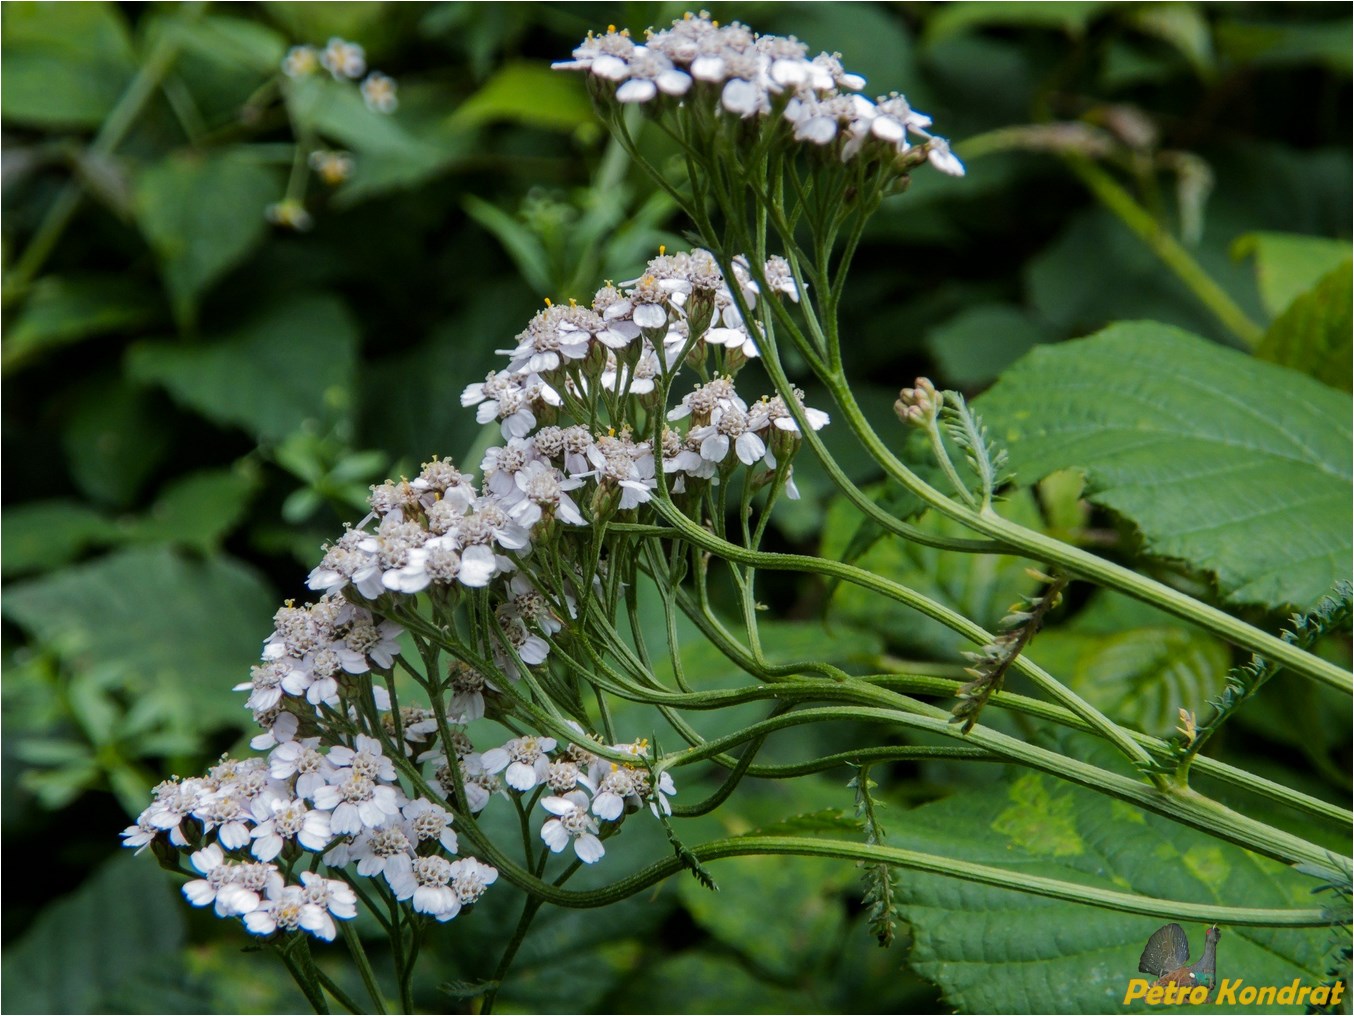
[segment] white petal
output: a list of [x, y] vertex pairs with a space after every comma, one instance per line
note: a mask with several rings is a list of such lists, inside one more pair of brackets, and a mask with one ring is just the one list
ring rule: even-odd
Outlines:
[[628, 63], [616, 56], [605, 54], [593, 60], [590, 73], [609, 80], [618, 81], [624, 80], [630, 72]]

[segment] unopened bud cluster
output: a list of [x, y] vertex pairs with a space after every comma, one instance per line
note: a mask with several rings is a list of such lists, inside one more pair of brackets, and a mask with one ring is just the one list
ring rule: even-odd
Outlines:
[[894, 405], [894, 411], [902, 422], [925, 430], [933, 427], [943, 407], [944, 401], [943, 394], [938, 391], [930, 380], [923, 377], [916, 380], [914, 387], [902, 389]]

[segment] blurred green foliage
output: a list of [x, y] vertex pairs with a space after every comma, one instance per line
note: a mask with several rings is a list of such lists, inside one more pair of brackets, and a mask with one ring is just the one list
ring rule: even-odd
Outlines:
[[[660, 244], [683, 245], [671, 203], [602, 136], [579, 77], [548, 72], [591, 27], [662, 24], [684, 9], [675, 3], [11, 4], [0, 13], [3, 66], [4, 725], [3, 830], [6, 845], [49, 861], [5, 899], [5, 972], [13, 1011], [296, 1011], [304, 1004], [280, 972], [239, 953], [241, 934], [183, 906], [159, 872], [116, 854], [116, 833], [164, 774], [192, 772], [248, 738], [248, 714], [230, 687], [245, 677], [278, 602], [296, 596], [323, 543], [361, 515], [367, 484], [414, 470], [434, 453], [467, 456], [481, 435], [458, 401], [546, 298], [586, 297], [603, 279], [631, 277]], [[885, 421], [897, 388], [923, 372], [973, 395], [1030, 348], [1093, 332], [1117, 318], [1154, 319], [1235, 346], [1237, 338], [1067, 167], [1068, 152], [1097, 154], [1263, 334], [1258, 356], [1349, 390], [1350, 16], [1340, 5], [1156, 3], [710, 4], [717, 16], [804, 39], [933, 115], [970, 165], [963, 181], [923, 173], [870, 224], [844, 310], [860, 403]], [[657, 992], [693, 1011], [890, 1011], [994, 1004], [982, 976], [946, 978], [957, 935], [944, 914], [1006, 905], [987, 889], [956, 902], [935, 878], [914, 879], [917, 949], [875, 950], [863, 925], [857, 872], [819, 861], [718, 863], [719, 898], [687, 880], [606, 913], [549, 913], [534, 932], [500, 1004], [513, 1011], [636, 1010]], [[1048, 663], [1117, 719], [1165, 734], [1179, 705], [1211, 694], [1232, 658], [1221, 644], [1100, 597], [1068, 606], [1048, 636]], [[804, 501], [778, 516], [782, 543], [846, 554], [991, 622], [1025, 583], [1017, 564], [881, 545], [864, 551], [830, 508], [825, 478], [803, 462]], [[912, 618], [868, 616], [850, 595], [805, 584], [767, 592], [791, 619], [771, 650], [863, 661], [904, 653], [953, 672], [955, 639]], [[1219, 752], [1337, 801], [1348, 796], [1349, 730], [1306, 688], [1282, 709], [1245, 711]], [[939, 763], [874, 769], [904, 842], [947, 853], [961, 824], [1033, 790], [1019, 780], [994, 788], [995, 769]], [[399, 111], [386, 118], [367, 110], [351, 83], [278, 75], [289, 45], [350, 38], [399, 83]], [[796, 814], [852, 808], [847, 771], [741, 792], [704, 833], [746, 832]], [[505, 889], [431, 945], [442, 983], [487, 978], [521, 901]], [[1126, 559], [1141, 550], [1117, 515], [1094, 514], [1056, 477], [1006, 510]], [[1129, 975], [1144, 923], [1119, 917], [1085, 946]], [[335, 187], [297, 176], [313, 148], [351, 152], [354, 173]], [[667, 853], [660, 835], [635, 829], [614, 850], [621, 867]], [[269, 225], [264, 208], [287, 197], [303, 201], [315, 225], [306, 233]], [[870, 480], [864, 457], [831, 428], [824, 436], [850, 476]], [[770, 757], [811, 757], [818, 734], [777, 734]], [[433, 979], [417, 987], [421, 1004], [442, 1010], [469, 1004]], [[719, 666], [692, 636], [683, 651], [690, 672], [713, 678]], [[1094, 836], [1107, 820], [1104, 802], [1076, 810], [1078, 835]], [[965, 847], [1015, 832], [1009, 824], [963, 831]], [[990, 960], [1035, 970], [1013, 951]], [[662, 138], [640, 135], [660, 159]]]

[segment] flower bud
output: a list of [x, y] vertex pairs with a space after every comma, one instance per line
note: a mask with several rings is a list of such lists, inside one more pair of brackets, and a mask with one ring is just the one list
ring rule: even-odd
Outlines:
[[894, 411], [903, 423], [925, 429], [932, 427], [943, 405], [943, 395], [937, 391], [930, 380], [923, 377], [916, 380], [915, 387], [902, 389], [899, 398], [894, 405]]

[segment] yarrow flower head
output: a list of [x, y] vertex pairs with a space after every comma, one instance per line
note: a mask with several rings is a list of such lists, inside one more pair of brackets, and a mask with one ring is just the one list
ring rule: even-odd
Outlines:
[[720, 25], [703, 12], [686, 15], [662, 31], [649, 30], [642, 44], [612, 26], [602, 35], [589, 34], [570, 59], [554, 63], [553, 68], [586, 73], [598, 99], [623, 104], [654, 104], [660, 111], [681, 104], [698, 104], [721, 116], [764, 122], [797, 144], [834, 151], [839, 160], [846, 163], [874, 150], [900, 156], [919, 146], [935, 169], [961, 177], [965, 169], [944, 139], [930, 134], [931, 118], [912, 109], [903, 96], [895, 92], [874, 101], [861, 93], [866, 80], [843, 69], [839, 53], [811, 55], [805, 45], [793, 37], [759, 35], [738, 22]]

